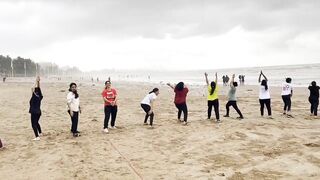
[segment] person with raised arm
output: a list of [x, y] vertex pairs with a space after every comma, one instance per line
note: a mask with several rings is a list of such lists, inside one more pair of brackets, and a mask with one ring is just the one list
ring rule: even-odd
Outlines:
[[39, 122], [41, 114], [41, 108], [40, 108], [43, 97], [40, 87], [40, 78], [41, 77], [37, 76], [35, 85], [32, 89], [32, 94], [31, 98], [29, 102], [30, 105], [29, 112], [31, 115], [31, 122], [32, 128], [34, 132], [35, 138], [32, 140], [36, 141], [39, 141], [42, 134], [42, 131]]
[[186, 101], [187, 94], [189, 91], [189, 90], [185, 85], [183, 82], [180, 82], [176, 85], [172, 85], [169, 83], [166, 84], [173, 89], [175, 93], [175, 96], [174, 101], [175, 105], [178, 110], [178, 121], [181, 122], [181, 120], [180, 120], [182, 112], [183, 112], [184, 117], [183, 121], [184, 125], [188, 125], [187, 124], [188, 111]]
[[239, 115], [240, 116], [236, 118], [238, 119], [242, 119], [244, 118], [242, 114], [237, 105], [236, 90], [237, 85], [238, 87], [238, 83], [234, 81], [235, 77], [235, 74], [233, 74], [231, 80], [230, 85], [230, 89], [228, 93], [228, 101], [226, 105], [226, 115], [223, 117], [229, 117], [230, 106], [231, 106], [236, 110]]
[[205, 73], [205, 77], [207, 86], [208, 94], [207, 98], [208, 102], [208, 119], [212, 118], [211, 117], [212, 107], [213, 105], [214, 109], [217, 123], [218, 122], [220, 122], [219, 107], [218, 90], [219, 92], [218, 84], [218, 80], [217, 73], [215, 73], [215, 81], [210, 82], [210, 84], [209, 85], [208, 75], [209, 74]]
[[[271, 106], [271, 98], [269, 90], [268, 83], [267, 85], [268, 80], [267, 78], [261, 70], [258, 81], [260, 84], [261, 82], [259, 94], [259, 98], [260, 108], [261, 116], [264, 116], [264, 106], [266, 106], [268, 113], [268, 118], [273, 119], [272, 117]], [[261, 80], [261, 77], [263, 77], [263, 80]]]

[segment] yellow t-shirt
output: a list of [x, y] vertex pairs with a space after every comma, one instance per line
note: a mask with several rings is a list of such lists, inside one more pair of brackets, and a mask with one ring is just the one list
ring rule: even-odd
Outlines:
[[211, 101], [218, 99], [218, 92], [219, 88], [216, 84], [216, 87], [212, 95], [210, 95], [211, 89], [212, 89], [210, 85], [208, 87], [208, 94], [207, 98], [210, 102]]

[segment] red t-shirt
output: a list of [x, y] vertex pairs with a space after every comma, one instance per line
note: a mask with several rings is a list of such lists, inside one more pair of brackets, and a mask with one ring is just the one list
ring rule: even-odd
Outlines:
[[[102, 93], [102, 97], [107, 99], [109, 101], [114, 101], [117, 95], [117, 93], [115, 89], [107, 90], [106, 88]], [[108, 102], [105, 102], [105, 106], [108, 106], [112, 104]]]
[[183, 90], [179, 91], [175, 89], [174, 91], [175, 93], [175, 98], [174, 103], [177, 104], [181, 104], [186, 102], [186, 97], [189, 90], [187, 89], [189, 88], [183, 88]]

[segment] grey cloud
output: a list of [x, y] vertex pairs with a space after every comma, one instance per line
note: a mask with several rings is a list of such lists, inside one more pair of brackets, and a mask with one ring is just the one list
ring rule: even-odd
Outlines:
[[307, 1], [299, 0], [223, 0], [165, 0], [161, 1], [157, 0], [116, 0], [112, 1], [102, 0], [89, 1], [79, 0], [55, 1], [51, 0], [43, 1], [20, 1], [0, 1], [18, 5], [23, 7], [20, 13], [13, 13], [0, 18], [0, 23], [8, 27], [0, 29], [0, 41], [6, 42], [7, 46], [22, 47], [42, 46], [57, 41], [64, 41], [84, 37], [93, 36], [113, 38], [129, 38], [133, 37], [162, 38], [169, 34], [174, 38], [183, 38], [193, 36], [215, 36], [228, 31], [237, 26], [241, 26], [250, 31], [262, 31], [274, 28], [285, 28], [293, 32], [288, 38], [302, 32], [309, 31], [318, 31], [320, 24], [320, 1], [314, 0]]

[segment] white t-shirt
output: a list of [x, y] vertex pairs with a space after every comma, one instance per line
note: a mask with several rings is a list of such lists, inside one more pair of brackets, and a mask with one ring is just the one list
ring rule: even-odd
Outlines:
[[141, 104], [145, 104], [150, 105], [151, 102], [157, 98], [157, 95], [155, 93], [151, 93], [151, 94], [146, 95], [142, 101], [141, 100]]
[[70, 103], [70, 109], [69, 109], [70, 111], [79, 112], [80, 101], [78, 96], [78, 98], [75, 98], [75, 94], [73, 92], [69, 92], [67, 95], [67, 103]]
[[270, 99], [271, 97], [270, 98], [269, 87], [266, 91], [265, 86], [260, 85], [262, 86], [260, 86], [259, 99]]
[[292, 90], [293, 90], [293, 88], [291, 84], [289, 83], [283, 83], [282, 88], [281, 96], [282, 95], [290, 95]]

